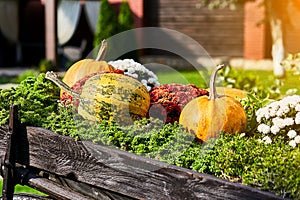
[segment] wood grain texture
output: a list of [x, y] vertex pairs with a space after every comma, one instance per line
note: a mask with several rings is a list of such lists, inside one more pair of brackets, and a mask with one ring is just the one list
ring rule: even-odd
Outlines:
[[[230, 182], [208, 175], [149, 159], [130, 153], [113, 148], [97, 145], [90, 142], [80, 142], [68, 137], [62, 136], [45, 129], [33, 127], [26, 127], [29, 149], [29, 165], [36, 168], [49, 172], [61, 177], [85, 184], [86, 187], [95, 188], [101, 188], [114, 194], [124, 195], [128, 199], [187, 199], [189, 200], [196, 199], [282, 199], [272, 194], [239, 184]], [[0, 155], [3, 159], [4, 151], [5, 138], [7, 131], [7, 127], [0, 127]], [[114, 199], [119, 199], [120, 196]]]

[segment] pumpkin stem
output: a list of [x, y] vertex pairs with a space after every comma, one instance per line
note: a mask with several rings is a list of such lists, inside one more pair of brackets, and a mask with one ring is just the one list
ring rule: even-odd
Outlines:
[[102, 40], [101, 45], [99, 51], [95, 60], [98, 61], [104, 60], [103, 59], [103, 58], [105, 55], [107, 47], [107, 42], [104, 38], [104, 40]]
[[215, 84], [216, 80], [216, 75], [218, 71], [224, 68], [224, 64], [221, 65], [221, 64], [217, 66], [212, 73], [210, 78], [210, 82], [209, 87], [210, 87], [210, 91], [208, 99], [213, 100], [217, 98], [218, 97]]
[[70, 94], [75, 98], [80, 98], [80, 94], [71, 89], [68, 85], [59, 79], [57, 74], [56, 73], [52, 71], [47, 71], [49, 72], [46, 72], [45, 78], [50, 80], [60, 87], [60, 88], [64, 90]]

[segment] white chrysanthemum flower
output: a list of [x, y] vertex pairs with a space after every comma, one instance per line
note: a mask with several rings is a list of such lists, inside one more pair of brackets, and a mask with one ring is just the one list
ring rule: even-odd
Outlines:
[[292, 139], [296, 137], [297, 135], [296, 131], [294, 130], [289, 130], [287, 134], [290, 139]]
[[300, 104], [297, 104], [295, 107], [295, 111], [300, 112]]
[[297, 112], [296, 116], [295, 117], [295, 124], [300, 124], [300, 112]]
[[258, 109], [256, 112], [256, 120], [259, 124], [260, 123], [263, 117], [263, 109]]
[[269, 112], [267, 112], [264, 114], [264, 118], [267, 120], [271, 118], [271, 116]]
[[[289, 145], [295, 148], [299, 142], [300, 145], [300, 135], [296, 135], [300, 130], [298, 126], [300, 123], [300, 95], [293, 95], [285, 97], [281, 100], [273, 102], [264, 107], [257, 110], [256, 115], [256, 119], [259, 124], [257, 129], [259, 133], [263, 133], [262, 137], [265, 137], [261, 140], [266, 143], [267, 136], [271, 138], [276, 137], [273, 135], [286, 134], [288, 135], [282, 135], [290, 137]], [[268, 133], [267, 125], [270, 125], [270, 129]]]
[[294, 148], [296, 147], [297, 143], [296, 144], [295, 140], [291, 140], [290, 142], [289, 140], [289, 145]]
[[135, 69], [133, 68], [128, 68], [127, 71], [128, 74], [133, 74], [135, 71]]
[[273, 125], [273, 127], [272, 125], [270, 131], [271, 129], [271, 134], [272, 132], [275, 136], [279, 131], [280, 133], [280, 128], [277, 126]]
[[290, 118], [284, 118], [283, 121], [284, 127], [290, 126], [294, 125], [294, 119], [289, 117]]
[[280, 108], [280, 110], [279, 108], [276, 112], [276, 116], [279, 117], [283, 116], [285, 114], [284, 110]]
[[[132, 59], [123, 59], [125, 60], [121, 60], [111, 61], [107, 63], [118, 69], [123, 70], [126, 75], [133, 77], [141, 81], [142, 80], [147, 80], [145, 81], [147, 82], [143, 81], [143, 85], [144, 85], [147, 87], [148, 91], [152, 89], [152, 87], [160, 85], [158, 78], [154, 73], [141, 64], [137, 62], [136, 62]], [[147, 81], [150, 80], [152, 81]]]
[[282, 107], [281, 108], [283, 113], [286, 114], [290, 112], [290, 107], [287, 105], [289, 104], [285, 105]]
[[272, 121], [273, 125], [279, 127], [280, 128], [284, 127], [284, 123], [283, 119], [279, 117], [276, 117], [272, 119]]
[[269, 112], [270, 117], [276, 117], [277, 113], [277, 110], [275, 109], [270, 109]]
[[127, 74], [134, 78], [138, 79], [139, 77], [139, 75], [137, 74]]
[[257, 121], [257, 122], [261, 122], [261, 121], [264, 117], [265, 119], [268, 114], [269, 116], [268, 112], [268, 108], [266, 107], [262, 108], [261, 108], [256, 111]]
[[257, 128], [258, 131], [264, 134], [268, 134], [270, 131], [270, 127], [268, 125], [261, 123], [263, 124], [260, 124]]
[[154, 78], [150, 78], [149, 77], [148, 82], [152, 84], [156, 82], [156, 79]]
[[261, 140], [266, 144], [271, 144], [272, 143], [272, 139], [268, 136], [266, 136]]
[[262, 116], [257, 116], [256, 118], [256, 122], [261, 123], [262, 119]]
[[143, 79], [142, 78], [141, 82], [144, 86], [145, 85], [147, 84], [147, 80]]
[[260, 143], [264, 142], [262, 140], [262, 139], [259, 138], [258, 141]]
[[292, 97], [291, 101], [294, 102], [295, 102], [299, 103], [300, 101], [300, 96], [298, 95], [293, 95], [290, 97]]
[[300, 142], [300, 136], [298, 134], [294, 139], [294, 140], [298, 145]]

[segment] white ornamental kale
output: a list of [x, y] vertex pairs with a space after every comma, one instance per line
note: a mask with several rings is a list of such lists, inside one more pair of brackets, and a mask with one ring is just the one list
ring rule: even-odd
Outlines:
[[300, 144], [300, 95], [293, 95], [285, 97], [281, 100], [273, 102], [264, 107], [257, 110], [256, 113], [256, 120], [259, 124], [257, 128], [257, 131], [262, 134], [262, 138], [259, 140], [267, 144], [272, 143], [272, 139], [278, 136], [283, 136], [287, 140], [289, 145], [293, 147], [293, 148]]
[[123, 70], [125, 74], [135, 78], [139, 80], [142, 84], [146, 86], [146, 87], [149, 92], [152, 88], [152, 87], [160, 85], [158, 78], [154, 73], [141, 64], [137, 62], [136, 62], [132, 59], [123, 59], [125, 60], [121, 60], [111, 61], [107, 63], [118, 69]]

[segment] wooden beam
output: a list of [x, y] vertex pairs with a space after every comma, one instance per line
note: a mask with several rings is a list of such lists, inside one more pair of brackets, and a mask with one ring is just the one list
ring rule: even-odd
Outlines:
[[[276, 195], [237, 183], [232, 183], [222, 179], [219, 179], [213, 176], [186, 169], [149, 159], [111, 147], [102, 146], [85, 141], [76, 141], [72, 138], [63, 136], [41, 128], [31, 127], [26, 128], [29, 149], [25, 149], [23, 153], [19, 149], [19, 155], [23, 155], [29, 154], [28, 159], [31, 167], [55, 174], [56, 176], [71, 180], [78, 183], [82, 183], [92, 191], [99, 188], [105, 191], [105, 193], [123, 195], [128, 199], [194, 199], [252, 199], [282, 199]], [[0, 158], [3, 159], [5, 150], [5, 139], [8, 131], [8, 127], [4, 126], [0, 128]]]

